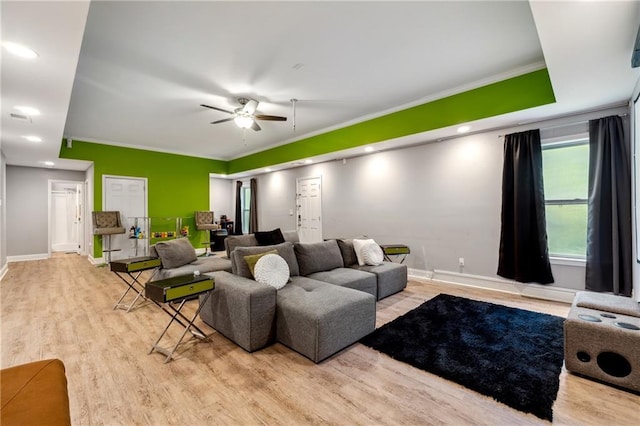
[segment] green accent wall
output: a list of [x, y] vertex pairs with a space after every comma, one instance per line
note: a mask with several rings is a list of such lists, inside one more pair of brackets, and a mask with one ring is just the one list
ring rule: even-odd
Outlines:
[[[73, 140], [73, 148], [67, 148], [65, 142], [61, 143], [60, 158], [94, 161], [94, 210], [102, 210], [102, 175], [146, 177], [148, 182], [149, 217], [193, 217], [194, 210], [207, 210], [209, 205], [209, 173], [228, 175], [365, 145], [539, 106], [555, 102], [555, 98], [547, 69], [536, 71], [396, 112], [226, 162], [222, 161]], [[94, 257], [102, 256], [101, 240], [94, 238]], [[200, 237], [194, 230], [190, 239], [195, 247], [200, 247]]]
[[530, 108], [555, 102], [555, 98], [547, 69], [536, 71], [434, 101], [301, 140], [229, 161], [227, 174], [232, 174], [347, 149], [481, 119]]
[[[74, 140], [71, 148], [67, 148], [65, 143], [61, 144], [60, 158], [85, 160], [94, 162], [94, 203], [93, 210], [98, 211], [102, 210], [102, 191], [103, 175], [111, 175], [148, 178], [148, 215], [152, 217], [193, 217], [196, 210], [209, 210], [209, 173], [226, 173], [226, 163], [222, 161], [115, 146]], [[195, 224], [191, 221], [185, 221], [184, 225], [189, 225], [190, 239], [195, 248], [202, 248], [201, 242], [208, 238], [195, 231]], [[94, 241], [94, 257], [100, 257], [102, 253], [101, 239], [96, 237]]]

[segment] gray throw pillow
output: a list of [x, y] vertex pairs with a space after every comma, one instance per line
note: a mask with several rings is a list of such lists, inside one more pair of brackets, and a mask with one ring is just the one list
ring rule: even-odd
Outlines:
[[155, 248], [162, 263], [163, 268], [167, 269], [176, 268], [188, 264], [197, 260], [197, 258], [195, 250], [187, 238], [178, 238], [178, 239], [159, 242], [155, 244]]
[[358, 263], [357, 255], [356, 254], [353, 243], [353, 239], [338, 239], [337, 243], [340, 249], [344, 264], [345, 268]]
[[324, 242], [312, 243], [295, 243], [295, 250], [301, 276], [305, 276], [317, 272], [326, 271], [343, 267], [344, 265], [341, 253], [336, 240], [329, 240]]

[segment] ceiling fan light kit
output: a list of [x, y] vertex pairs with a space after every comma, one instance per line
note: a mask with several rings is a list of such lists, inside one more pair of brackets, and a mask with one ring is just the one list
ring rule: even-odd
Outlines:
[[236, 125], [240, 128], [245, 129], [251, 128], [255, 131], [260, 131], [261, 127], [256, 122], [256, 120], [273, 121], [286, 121], [287, 117], [260, 114], [256, 114], [256, 112], [259, 102], [253, 99], [241, 97], [237, 99], [241, 106], [232, 111], [217, 107], [204, 104], [200, 104], [203, 107], [227, 113], [232, 115], [232, 117], [211, 122], [211, 124], [217, 124], [233, 120]]

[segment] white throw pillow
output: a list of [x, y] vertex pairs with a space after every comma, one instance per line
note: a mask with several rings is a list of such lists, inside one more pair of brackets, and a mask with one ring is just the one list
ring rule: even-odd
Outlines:
[[381, 264], [384, 260], [384, 256], [381, 248], [377, 243], [373, 242], [374, 243], [369, 243], [365, 245], [362, 249], [362, 254], [363, 260], [366, 265], [376, 266]]
[[353, 242], [354, 248], [359, 265], [362, 266], [366, 264], [371, 265], [377, 265], [383, 262], [383, 256], [382, 251], [377, 243], [372, 239], [354, 239]]
[[255, 265], [254, 270], [254, 276], [256, 281], [265, 284], [269, 285], [277, 289], [281, 289], [288, 282], [290, 275], [290, 271], [287, 263], [282, 257], [276, 254], [267, 254], [260, 258]]

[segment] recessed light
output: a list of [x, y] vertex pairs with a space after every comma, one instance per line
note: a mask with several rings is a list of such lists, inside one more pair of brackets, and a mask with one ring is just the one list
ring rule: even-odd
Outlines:
[[47, 166], [54, 166], [55, 164], [54, 162], [50, 161], [44, 161], [43, 164]]
[[39, 55], [35, 51], [23, 45], [5, 40], [2, 44], [8, 52], [25, 59], [36, 59]]
[[304, 162], [306, 164], [310, 164], [314, 161], [310, 159], [309, 159], [305, 159]]
[[36, 116], [40, 115], [40, 111], [37, 109], [33, 107], [25, 106], [16, 106], [13, 108], [25, 114], [33, 116]]
[[21, 136], [25, 139], [31, 142], [40, 142], [43, 140], [39, 137], [34, 135], [29, 135], [25, 136]]
[[374, 151], [374, 148], [369, 146], [364, 149], [365, 152], [370, 152]]
[[462, 126], [457, 129], [458, 133], [464, 133], [468, 132], [471, 128], [470, 126], [464, 125], [466, 126]]
[[273, 170], [271, 168], [267, 168], [266, 167], [265, 172], [270, 172]]

